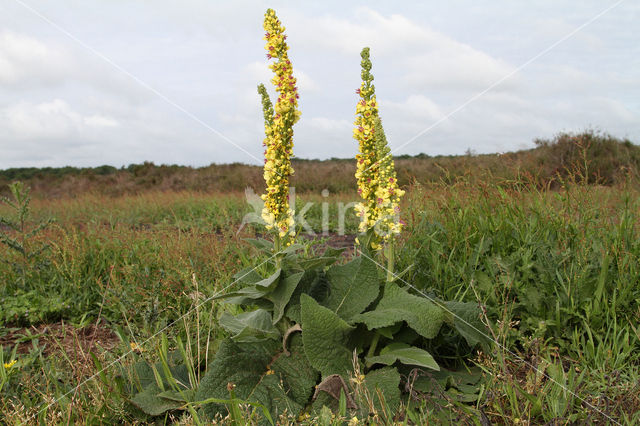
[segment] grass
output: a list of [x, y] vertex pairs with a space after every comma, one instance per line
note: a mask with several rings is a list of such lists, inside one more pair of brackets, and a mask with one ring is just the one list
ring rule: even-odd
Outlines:
[[[402, 186], [440, 182], [453, 183], [461, 177], [479, 184], [497, 178], [517, 185], [524, 179], [540, 188], [551, 186], [557, 188], [562, 186], [562, 180], [574, 175], [587, 182], [610, 185], [620, 184], [631, 178], [637, 179], [640, 168], [640, 148], [627, 139], [620, 139], [602, 132], [589, 130], [574, 134], [561, 133], [550, 139], [535, 140], [536, 148], [502, 154], [472, 154], [456, 156], [403, 155], [394, 158], [399, 182]], [[236, 163], [195, 168], [175, 165], [156, 165], [146, 162], [116, 169], [110, 166], [91, 168], [29, 168], [0, 170], [0, 196], [6, 191], [6, 185], [16, 180], [24, 181], [39, 194], [48, 198], [64, 198], [90, 193], [119, 197], [123, 194], [139, 194], [149, 191], [169, 191], [234, 192], [241, 193], [248, 185], [260, 193], [264, 187], [262, 167]], [[291, 183], [300, 192], [320, 193], [324, 188], [335, 194], [354, 191], [355, 164], [352, 159], [307, 160], [294, 158], [292, 163], [295, 170]]]
[[[445, 183], [413, 184], [402, 203], [407, 227], [401, 242], [398, 271], [411, 267], [404, 279], [418, 290], [448, 300], [480, 301], [498, 344], [487, 353], [477, 353], [443, 338], [431, 343], [441, 365], [454, 365], [469, 357], [483, 372], [480, 400], [464, 404], [446, 393], [418, 394], [398, 413], [381, 413], [380, 419], [425, 423], [479, 423], [484, 417], [492, 422], [532, 424], [611, 423], [610, 417], [626, 425], [640, 422], [640, 284], [639, 194], [635, 187], [583, 185], [579, 176], [553, 189], [540, 189], [538, 182], [516, 182], [495, 177], [487, 183], [461, 178]], [[197, 384], [224, 333], [215, 324], [224, 307], [207, 299], [230, 283], [232, 274], [255, 261], [255, 252], [242, 239], [262, 231], [250, 224], [237, 233], [244, 214], [252, 212], [242, 192], [153, 191], [114, 197], [91, 192], [64, 199], [37, 198], [32, 201], [31, 224], [52, 218], [56, 221], [36, 237], [37, 241], [50, 244], [22, 284], [17, 255], [0, 245], [0, 353], [4, 363], [17, 361], [0, 376], [0, 416], [7, 424], [54, 423], [131, 423], [151, 421], [128, 401], [137, 387], [132, 369], [136, 361], [179, 358], [192, 367], [191, 380]], [[307, 214], [311, 228], [322, 234], [322, 201], [329, 204], [328, 232], [339, 230], [337, 203], [352, 201], [353, 193], [341, 192], [324, 197], [318, 193], [298, 194], [298, 210], [309, 201], [315, 202]], [[195, 410], [175, 412], [157, 421], [194, 424], [201, 420]], [[320, 417], [301, 420], [310, 424], [340, 424], [339, 417]], [[230, 412], [235, 416], [249, 416], [252, 408], [241, 404]], [[346, 231], [354, 234], [357, 224], [352, 214], [347, 214]], [[5, 205], [0, 207], [0, 218], [12, 214]]]

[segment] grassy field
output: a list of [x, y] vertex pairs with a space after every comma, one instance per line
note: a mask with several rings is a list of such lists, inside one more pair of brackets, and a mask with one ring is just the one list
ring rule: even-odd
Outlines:
[[[466, 366], [479, 373], [470, 399], [448, 384], [404, 398], [401, 408], [380, 420], [414, 423], [521, 424], [640, 423], [640, 195], [630, 178], [609, 186], [593, 185], [579, 173], [546, 188], [537, 181], [499, 177], [483, 180], [461, 173], [459, 177], [410, 185], [402, 207], [406, 227], [398, 248], [399, 270], [409, 268], [403, 279], [412, 292], [442, 299], [481, 303], [493, 343], [487, 350], [471, 349], [446, 333], [428, 343], [439, 364], [450, 369]], [[135, 194], [112, 196], [90, 190], [71, 197], [48, 197], [36, 192], [24, 227], [26, 255], [0, 244], [0, 354], [4, 368], [0, 369], [0, 420], [6, 424], [199, 423], [198, 411], [175, 409], [154, 419], [130, 402], [140, 388], [135, 369], [140, 360], [155, 362], [171, 359], [188, 367], [193, 388], [197, 387], [226, 332], [217, 324], [221, 314], [230, 307], [210, 298], [228, 290], [234, 274], [264, 257], [243, 239], [262, 235], [259, 225], [241, 225], [244, 215], [253, 211], [242, 192], [169, 191], [147, 190]], [[313, 202], [305, 217], [317, 236], [305, 239], [309, 254], [328, 245], [352, 247], [358, 223], [351, 209], [345, 218], [345, 236], [339, 235], [339, 205], [355, 201], [355, 193], [334, 191], [324, 198], [319, 191], [301, 191], [297, 198], [298, 210]], [[343, 412], [333, 416], [322, 413], [294, 420], [311, 424], [346, 424], [350, 418]], [[54, 221], [32, 237], [26, 234], [48, 218]], [[323, 202], [328, 206], [328, 235], [323, 236]], [[16, 214], [7, 204], [0, 206], [0, 217], [9, 218]], [[251, 419], [252, 406], [239, 405], [241, 417]], [[236, 420], [232, 409], [225, 423]], [[21, 237], [4, 226], [2, 232]]]
[[[634, 424], [640, 420], [639, 375], [640, 274], [639, 201], [637, 190], [624, 186], [608, 187], [570, 183], [557, 190], [542, 191], [533, 186], [509, 186], [460, 180], [453, 184], [416, 185], [410, 188], [403, 207], [407, 228], [400, 248], [401, 270], [413, 265], [404, 279], [418, 291], [450, 300], [482, 302], [495, 344], [489, 351], [477, 352], [453, 343], [445, 336], [430, 343], [442, 366], [466, 364], [483, 372], [477, 400], [463, 403], [447, 392], [420, 395], [403, 403], [412, 407], [407, 421], [479, 423], [484, 418], [496, 423], [561, 424], [588, 422]], [[148, 192], [118, 197], [85, 194], [72, 199], [34, 200], [27, 228], [50, 217], [56, 220], [30, 241], [30, 251], [46, 242], [46, 250], [28, 260], [2, 245], [0, 313], [3, 369], [0, 415], [6, 423], [134, 423], [152, 420], [128, 401], [137, 390], [131, 367], [143, 358], [155, 362], [180, 347], [194, 367], [196, 383], [226, 332], [217, 327], [217, 319], [225, 307], [208, 299], [231, 282], [233, 273], [252, 263], [257, 253], [243, 240], [260, 230], [251, 224], [238, 232], [243, 216], [251, 210], [242, 193]], [[299, 195], [298, 206], [315, 202], [308, 215], [312, 229], [321, 230], [322, 201], [330, 205], [330, 239], [348, 246], [349, 238], [337, 238], [337, 202], [348, 203], [354, 196], [345, 192], [325, 198], [318, 194]], [[159, 420], [190, 424], [197, 421], [191, 413], [174, 410]], [[353, 235], [357, 223], [350, 214], [345, 231]], [[13, 213], [4, 205], [0, 215], [7, 218]], [[323, 245], [321, 236], [312, 244]]]

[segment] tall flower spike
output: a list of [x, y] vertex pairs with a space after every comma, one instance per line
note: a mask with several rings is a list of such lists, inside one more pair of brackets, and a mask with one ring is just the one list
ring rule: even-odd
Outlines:
[[374, 228], [376, 236], [372, 241], [372, 248], [377, 249], [381, 248], [380, 243], [387, 242], [393, 234], [401, 233], [402, 223], [399, 219], [399, 199], [405, 193], [398, 187], [394, 164], [380, 119], [373, 82], [373, 77], [370, 72], [372, 66], [369, 55], [369, 48], [364, 48], [361, 53], [362, 81], [361, 87], [356, 92], [361, 96], [356, 108], [356, 117], [354, 133], [354, 138], [359, 142], [359, 154], [356, 155], [357, 165], [355, 176], [358, 184], [358, 191], [363, 201], [355, 207], [357, 214], [361, 217], [359, 232], [365, 232], [370, 229]]
[[375, 131], [376, 151], [378, 159], [378, 175], [376, 193], [377, 212], [378, 222], [376, 225], [376, 233], [381, 236], [386, 243], [393, 234], [400, 234], [404, 223], [399, 219], [400, 210], [399, 205], [400, 198], [404, 195], [404, 191], [398, 187], [397, 178], [393, 159], [391, 154], [380, 118], [378, 117], [375, 124]]
[[285, 28], [281, 23], [272, 9], [268, 9], [265, 14], [264, 24], [267, 58], [276, 60], [269, 68], [276, 74], [271, 80], [278, 95], [274, 108], [264, 85], [259, 85], [258, 90], [262, 97], [263, 109], [265, 120], [265, 153], [264, 176], [266, 187], [266, 193], [261, 196], [265, 203], [262, 215], [268, 229], [275, 229], [280, 239], [289, 236], [294, 226], [293, 213], [289, 205], [289, 180], [294, 171], [291, 165], [291, 158], [293, 154], [293, 131], [292, 127], [300, 118], [296, 80], [293, 76], [292, 66], [287, 54], [288, 48], [286, 41]]
[[374, 134], [375, 130], [375, 122], [378, 115], [378, 111], [375, 93], [375, 88], [372, 83], [373, 77], [370, 72], [372, 66], [369, 56], [369, 48], [364, 48], [361, 53], [362, 81], [360, 88], [356, 91], [360, 96], [356, 109], [355, 127], [353, 133], [359, 145], [359, 152], [356, 156], [356, 171], [355, 175], [358, 186], [358, 191], [363, 201], [355, 207], [357, 213], [360, 218], [360, 231], [364, 232], [374, 226], [378, 219], [376, 205], [377, 168], [378, 168]]

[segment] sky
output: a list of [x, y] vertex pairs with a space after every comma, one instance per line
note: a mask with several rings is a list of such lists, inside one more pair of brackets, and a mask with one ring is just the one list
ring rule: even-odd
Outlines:
[[358, 149], [352, 133], [360, 76], [360, 50], [370, 46], [380, 113], [393, 154], [439, 155], [505, 152], [531, 148], [535, 138], [550, 138], [562, 131], [600, 130], [640, 144], [640, 2], [634, 0], [612, 1], [466, 1], [434, 2], [330, 1], [214, 1], [208, 0], [164, 1], [84, 0], [80, 1], [0, 0], [0, 168], [114, 165], [118, 167], [144, 162], [201, 166], [216, 163], [262, 164], [264, 127], [257, 84], [271, 79], [264, 47], [262, 23], [266, 8], [274, 8], [287, 29], [290, 58], [298, 81], [302, 119], [294, 126], [294, 153], [301, 158], [353, 157]]

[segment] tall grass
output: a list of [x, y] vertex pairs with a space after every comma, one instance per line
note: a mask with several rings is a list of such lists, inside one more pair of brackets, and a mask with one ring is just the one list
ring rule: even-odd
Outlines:
[[[583, 185], [579, 179], [564, 179], [564, 187], [542, 191], [536, 182], [494, 180], [480, 185], [475, 178], [412, 186], [402, 208], [407, 225], [398, 270], [414, 265], [403, 278], [422, 291], [450, 300], [479, 301], [484, 306], [500, 345], [492, 352], [473, 356], [486, 375], [481, 400], [472, 405], [451, 401], [444, 412], [426, 399], [411, 401], [407, 412], [417, 422], [433, 421], [435, 411], [444, 419], [474, 422], [483, 415], [494, 421], [508, 423], [520, 418], [524, 423], [607, 421], [607, 415], [631, 424], [639, 420], [638, 377], [640, 338], [640, 258], [638, 192], [634, 187]], [[18, 288], [19, 274], [11, 265], [14, 254], [0, 246], [0, 310], [4, 317], [0, 326], [0, 343], [6, 361], [17, 344], [21, 348], [0, 396], [0, 417], [31, 424], [36, 413], [42, 423], [136, 422], [150, 420], [129, 404], [134, 361], [163, 359], [173, 350], [192, 367], [193, 382], [204, 372], [222, 334], [215, 323], [221, 306], [210, 302], [193, 309], [228, 282], [232, 274], [253, 261], [254, 253], [241, 238], [255, 234], [251, 225], [236, 234], [244, 214], [251, 211], [242, 193], [154, 192], [116, 197], [88, 194], [69, 199], [37, 199], [32, 202], [32, 222], [52, 217], [57, 221], [38, 238], [50, 244], [45, 266], [32, 273], [26, 288]], [[314, 230], [322, 230], [322, 202], [328, 202], [330, 232], [337, 231], [337, 202], [351, 202], [351, 192], [330, 195], [306, 194], [298, 197], [299, 210], [308, 200], [315, 203], [307, 215]], [[111, 331], [115, 339], [111, 345], [83, 346], [83, 329], [90, 325]], [[452, 365], [471, 353], [459, 344], [445, 339], [433, 343], [448, 359], [442, 365]], [[45, 332], [39, 322], [51, 324], [62, 319], [66, 334]], [[163, 421], [195, 422], [193, 413], [172, 414]], [[98, 376], [75, 391], [74, 387], [105, 368]], [[357, 220], [347, 219], [347, 232], [355, 231]], [[161, 330], [146, 346], [141, 343]], [[1, 206], [0, 217], [9, 212]], [[40, 409], [55, 401], [48, 410]]]

